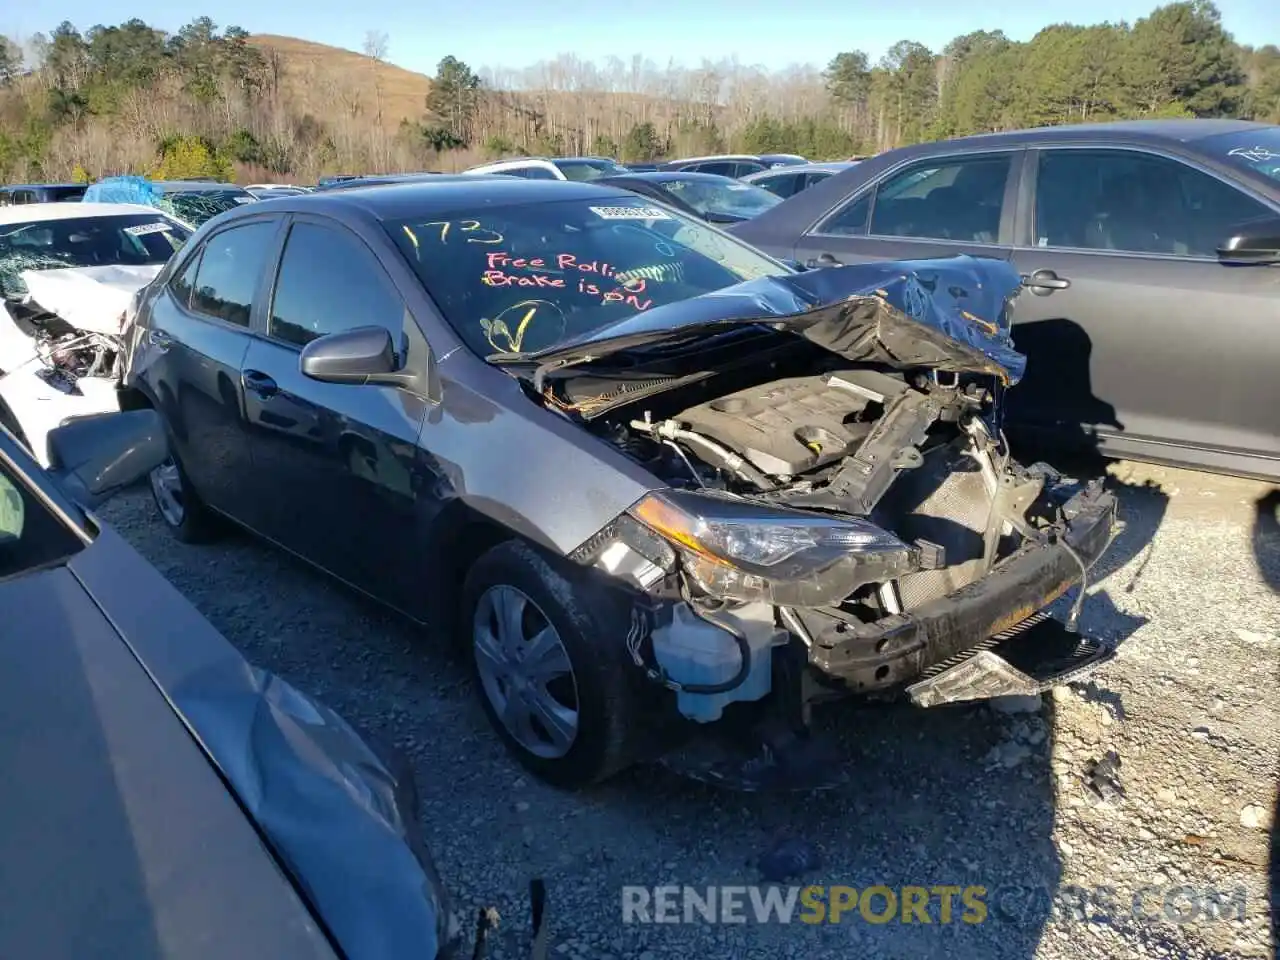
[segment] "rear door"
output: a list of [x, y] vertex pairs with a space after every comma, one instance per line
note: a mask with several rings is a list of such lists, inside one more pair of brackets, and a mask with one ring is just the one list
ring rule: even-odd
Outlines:
[[254, 526], [259, 532], [360, 589], [413, 614], [419, 605], [423, 573], [430, 559], [421, 556], [414, 536], [417, 495], [417, 437], [429, 403], [404, 389], [380, 385], [359, 386], [318, 382], [300, 373], [300, 349], [317, 337], [361, 326], [386, 326], [406, 363], [426, 363], [426, 345], [402, 297], [369, 245], [348, 227], [330, 219], [298, 216], [291, 222], [261, 330], [244, 355], [242, 376], [254, 469], [259, 478]]
[[[1029, 155], [1026, 213], [1013, 259], [1027, 287], [1015, 310], [1015, 341], [1029, 359], [1026, 379], [1010, 396], [1010, 418], [1091, 443], [1096, 436], [1110, 452], [1146, 457], [1184, 459], [1186, 448], [1280, 458], [1280, 380], [1280, 282], [1273, 267], [1229, 267], [1217, 262], [1216, 249], [1240, 222], [1275, 214], [1265, 200], [1189, 159], [1144, 148], [1086, 146], [1034, 149]], [[1189, 458], [1213, 466], [1213, 453]]]
[[211, 506], [245, 521], [252, 475], [244, 420], [244, 398], [240, 383], [241, 364], [249, 345], [255, 303], [261, 303], [269, 282], [267, 266], [273, 260], [283, 222], [278, 217], [243, 219], [216, 232], [189, 256], [152, 300], [146, 330], [137, 332], [144, 339], [133, 361], [145, 388], [165, 417], [175, 454], [199, 495]]
[[966, 254], [1007, 259], [1011, 253], [1017, 190], [1017, 170], [1021, 147], [977, 153], [941, 153], [895, 167], [832, 210], [799, 238], [793, 257], [810, 268], [887, 259], [913, 259]]

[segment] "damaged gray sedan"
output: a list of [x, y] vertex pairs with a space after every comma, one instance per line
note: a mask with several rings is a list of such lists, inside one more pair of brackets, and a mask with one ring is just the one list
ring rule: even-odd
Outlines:
[[1009, 308], [1021, 281], [1004, 263], [965, 257], [797, 272], [709, 226], [621, 191], [591, 185], [478, 179], [474, 182], [372, 187], [246, 206], [207, 223], [144, 293], [129, 338], [125, 404], [156, 406], [167, 421], [174, 457], [151, 478], [160, 514], [183, 540], [205, 539], [229, 518], [420, 622], [465, 639], [484, 706], [497, 731], [523, 764], [555, 784], [597, 782], [640, 760], [657, 759], [713, 779], [759, 786], [813, 772], [809, 719], [814, 702], [855, 694], [904, 691], [919, 707], [1044, 689], [1097, 668], [1111, 651], [1075, 631], [1083, 590], [1064, 625], [1042, 611], [1086, 576], [1116, 533], [1116, 500], [1097, 483], [1075, 484], [1041, 463], [1026, 468], [1010, 459], [1000, 428], [1001, 400], [1025, 367], [1009, 340]]

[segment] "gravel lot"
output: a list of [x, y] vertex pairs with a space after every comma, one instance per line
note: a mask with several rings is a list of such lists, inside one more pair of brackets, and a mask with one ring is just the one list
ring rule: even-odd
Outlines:
[[[550, 888], [553, 956], [591, 958], [954, 957], [1274, 957], [1267, 901], [1268, 848], [1280, 751], [1280, 535], [1276, 514], [1280, 493], [1262, 484], [1122, 463], [1111, 468], [1128, 528], [1103, 563], [1081, 626], [1120, 643], [1118, 659], [1087, 685], [1060, 691], [1030, 712], [1003, 712], [984, 706], [921, 711], [898, 705], [840, 705], [823, 716], [858, 775], [856, 786], [816, 795], [733, 795], [682, 780], [659, 769], [638, 769], [586, 794], [563, 794], [525, 777], [490, 734], [461, 660], [443, 644], [350, 595], [291, 559], [240, 535], [210, 547], [185, 547], [168, 538], [145, 491], [130, 491], [101, 511], [251, 659], [321, 698], [351, 720], [391, 737], [414, 758], [423, 797], [425, 831], [448, 883], [467, 907], [494, 902], [503, 916], [496, 956], [522, 957], [528, 880], [542, 875]], [[986, 886], [989, 918], [981, 924], [943, 923], [868, 923], [854, 911], [841, 924], [622, 924], [621, 886], [755, 884], [759, 855], [785, 840], [810, 842], [819, 861], [794, 882], [864, 887], [945, 884]], [[1246, 893], [1245, 919], [1171, 921], [1163, 915], [1164, 890], [1183, 885]], [[1115, 750], [1124, 795], [1100, 802], [1084, 781], [1085, 764]], [[1115, 910], [1080, 920], [1047, 902], [1076, 903], [1071, 887], [1114, 887]], [[1149, 884], [1161, 888], [1142, 900], [1151, 920], [1131, 918], [1133, 894]], [[1170, 901], [1184, 917], [1193, 910], [1185, 890]]]

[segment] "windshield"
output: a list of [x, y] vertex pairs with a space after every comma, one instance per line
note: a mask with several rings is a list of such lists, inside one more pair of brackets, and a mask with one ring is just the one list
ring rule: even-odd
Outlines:
[[1265, 176], [1280, 183], [1280, 126], [1273, 126], [1254, 132], [1228, 134], [1207, 138], [1199, 145], [1210, 155], [1242, 170], [1248, 170]]
[[190, 237], [191, 231], [159, 213], [132, 213], [112, 216], [42, 220], [0, 225], [0, 292], [6, 295], [23, 295], [28, 291], [21, 277], [22, 271], [118, 265], [163, 265]]
[[726, 177], [718, 177], [714, 179], [662, 180], [659, 185], [665, 190], [686, 203], [703, 215], [719, 215], [745, 219], [749, 219], [780, 203], [782, 198], [762, 188]]
[[256, 199], [246, 191], [238, 190], [201, 190], [190, 191], [166, 192], [160, 201], [162, 207], [170, 210], [178, 217], [197, 227], [215, 216], [243, 203], [252, 202]]
[[628, 172], [625, 167], [607, 160], [575, 160], [571, 161], [556, 161], [556, 165], [568, 180], [583, 181], [592, 180], [609, 175], [614, 175]]
[[601, 197], [597, 200], [565, 200], [491, 208], [455, 212], [450, 216], [388, 222], [386, 228], [459, 336], [476, 354], [535, 352], [578, 338], [637, 313], [721, 289], [757, 277], [789, 274], [785, 266], [696, 220], [634, 198]]

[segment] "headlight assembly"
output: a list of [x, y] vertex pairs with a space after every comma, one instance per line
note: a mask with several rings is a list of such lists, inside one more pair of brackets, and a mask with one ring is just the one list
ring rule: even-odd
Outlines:
[[857, 518], [842, 518], [687, 491], [667, 490], [648, 494], [629, 510], [632, 516], [679, 548], [686, 570], [701, 589], [715, 596], [746, 601], [765, 600], [783, 606], [820, 606], [838, 603], [860, 586], [893, 578], [919, 568], [919, 551], [870, 522]]

